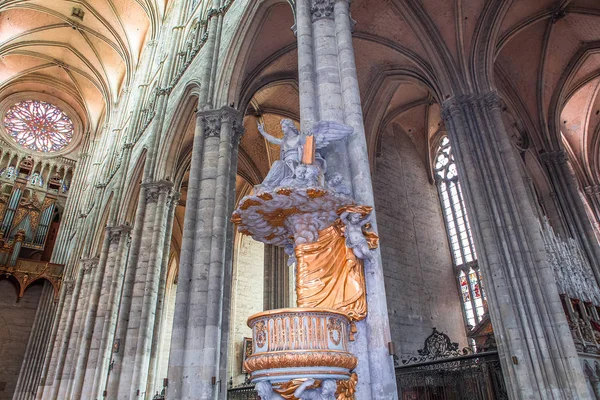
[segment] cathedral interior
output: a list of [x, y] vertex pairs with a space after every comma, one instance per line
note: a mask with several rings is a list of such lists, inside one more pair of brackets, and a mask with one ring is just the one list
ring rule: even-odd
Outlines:
[[[600, 399], [600, 2], [594, 0], [75, 0], [5, 0], [0, 2], [0, 400], [321, 399], [331, 400]], [[282, 237], [294, 241], [291, 251], [273, 238], [243, 229], [244, 211], [258, 209], [256, 227], [299, 230], [296, 205], [269, 213], [259, 208], [272, 198], [268, 183], [279, 178], [276, 201], [301, 187], [296, 152], [288, 131], [317, 142], [308, 164], [321, 174], [321, 181], [303, 192], [313, 203], [332, 193], [358, 207], [373, 240], [361, 251], [352, 242], [349, 222], [340, 230], [347, 264], [352, 257], [363, 301], [360, 319], [334, 305], [320, 308], [344, 314], [338, 329], [327, 313], [328, 347], [347, 340], [332, 333], [349, 331], [348, 353], [355, 360], [333, 394], [309, 379], [313, 367], [326, 364], [308, 364], [290, 392], [275, 373], [260, 375], [255, 366], [264, 331], [254, 316], [281, 323], [267, 312], [298, 310], [306, 303], [306, 291], [328, 281], [337, 288], [351, 275], [323, 275], [307, 283], [298, 236]], [[302, 335], [268, 326], [269, 341], [302, 341]], [[323, 129], [349, 129], [344, 138], [323, 143]]]

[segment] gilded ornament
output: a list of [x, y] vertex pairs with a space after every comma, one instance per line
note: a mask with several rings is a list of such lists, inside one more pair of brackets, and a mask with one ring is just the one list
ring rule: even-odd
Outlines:
[[[306, 378], [300, 378], [291, 380], [273, 388], [273, 390], [281, 396], [286, 400], [296, 400], [295, 392], [310, 379]], [[310, 380], [309, 384], [307, 388], [310, 389], [315, 389], [321, 386], [321, 380]]]
[[307, 191], [308, 197], [312, 199], [324, 196], [327, 192], [327, 191], [320, 189], [312, 188], [308, 188]]
[[257, 206], [261, 205], [261, 202], [248, 198], [242, 202], [242, 203], [239, 208], [242, 210], [245, 210], [252, 206]]
[[[272, 369], [285, 368], [327, 367], [333, 367], [351, 370], [355, 369], [357, 365], [357, 358], [353, 355], [347, 352], [337, 351], [304, 351], [300, 352], [284, 351], [279, 352], [259, 353], [254, 353], [247, 359], [244, 365], [246, 370], [252, 372], [266, 370], [271, 370], [270, 376], [274, 375]], [[337, 370], [330, 373], [340, 374], [340, 371]], [[315, 373], [323, 373], [322, 371], [318, 372]], [[255, 379], [256, 373], [253, 377]]]
[[242, 219], [240, 215], [237, 213], [233, 213], [231, 220], [231, 222], [237, 225], [240, 225], [242, 223]]
[[329, 338], [334, 345], [338, 346], [340, 343], [342, 336], [342, 325], [340, 320], [335, 318], [330, 318], [328, 321]]
[[289, 196], [291, 194], [293, 190], [290, 188], [280, 188], [276, 190], [276, 192], [277, 194]]
[[267, 330], [264, 321], [260, 321], [256, 323], [255, 328], [256, 333], [255, 342], [258, 348], [262, 348], [265, 346], [267, 337]]
[[257, 213], [263, 215], [265, 221], [267, 221], [271, 226], [278, 227], [283, 227], [288, 216], [299, 213], [298, 207], [293, 207], [288, 209], [278, 209], [272, 212], [268, 212], [261, 210], [257, 210]]
[[356, 386], [358, 382], [358, 377], [356, 373], [352, 373], [352, 374], [349, 380], [337, 380], [337, 389], [336, 393], [337, 397], [336, 400], [355, 400]]
[[265, 192], [258, 195], [256, 196], [263, 200], [267, 200], [266, 201], [274, 199], [273, 198], [273, 196], [269, 193]]

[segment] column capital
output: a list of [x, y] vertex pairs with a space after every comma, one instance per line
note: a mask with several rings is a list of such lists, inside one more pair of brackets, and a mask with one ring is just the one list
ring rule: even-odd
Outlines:
[[86, 274], [90, 273], [98, 264], [100, 260], [96, 257], [94, 258], [82, 259], [81, 261], [82, 263], [83, 273]]
[[589, 185], [585, 187], [584, 186], [585, 193], [589, 195], [600, 196], [600, 185], [598, 184], [592, 184], [594, 185]]
[[220, 136], [221, 123], [221, 119], [219, 114], [202, 115], [202, 121], [204, 125], [204, 138], [216, 137]]
[[319, 19], [334, 19], [334, 5], [336, 0], [311, 0], [310, 11], [311, 15], [311, 19], [313, 22]]
[[236, 143], [243, 132], [242, 114], [240, 111], [228, 106], [225, 106], [219, 109], [200, 111], [196, 115], [204, 126], [204, 138], [216, 137], [220, 137], [222, 124], [233, 124], [232, 143]]
[[167, 207], [169, 208], [178, 205], [179, 200], [181, 196], [181, 193], [179, 192], [171, 192], [168, 197], [167, 200]]
[[63, 281], [63, 286], [64, 284], [66, 294], [68, 295], [72, 295], [74, 290], [75, 282], [74, 280], [65, 280], [67, 281]]
[[219, 110], [221, 114], [221, 119], [223, 123], [233, 123], [233, 122], [241, 120], [241, 115], [240, 111], [228, 106], [224, 106]]
[[121, 239], [123, 236], [128, 235], [132, 228], [129, 224], [118, 225], [120, 226], [107, 227], [107, 228], [110, 244], [118, 244]]
[[238, 145], [241, 139], [241, 138], [245, 132], [245, 129], [242, 122], [243, 121], [235, 120], [233, 126], [233, 130], [232, 134], [231, 139], [233, 145]]
[[173, 186], [173, 182], [166, 180], [158, 180], [160, 181], [155, 181], [143, 183], [142, 186], [146, 188], [146, 194], [145, 198], [147, 203], [157, 203], [158, 199], [161, 194], [168, 194]]
[[484, 93], [464, 94], [455, 95], [442, 102], [441, 109], [442, 119], [447, 122], [452, 116], [456, 115], [466, 109], [492, 110], [495, 109], [502, 110], [504, 107], [504, 103], [501, 97], [495, 92], [492, 91]]
[[546, 164], [566, 164], [568, 161], [568, 154], [562, 149], [553, 151], [547, 152], [540, 154], [540, 159]]

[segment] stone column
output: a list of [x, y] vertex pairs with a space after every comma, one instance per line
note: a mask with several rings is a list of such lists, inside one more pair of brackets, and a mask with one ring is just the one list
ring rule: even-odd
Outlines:
[[568, 160], [568, 155], [562, 150], [542, 154], [541, 157], [546, 166], [550, 178], [552, 182], [558, 205], [560, 209], [566, 225], [566, 229], [578, 242], [589, 260], [597, 282], [600, 284], [600, 248], [592, 225], [580, 195], [575, 178], [569, 167]]
[[144, 221], [146, 213], [146, 193], [147, 189], [146, 185], [142, 185], [140, 189], [135, 220], [133, 225], [132, 238], [128, 255], [125, 267], [125, 274], [117, 319], [117, 325], [114, 336], [113, 344], [113, 352], [109, 370], [108, 381], [106, 385], [107, 394], [107, 398], [116, 399], [118, 394], [120, 375], [125, 351], [123, 345], [127, 331], [130, 317], [129, 314], [131, 307], [133, 295], [133, 288], [136, 281], [136, 267], [140, 253], [140, 245], [144, 231]]
[[135, 276], [130, 301], [130, 306], [126, 314], [125, 331], [121, 333], [119, 351], [123, 351], [120, 363], [117, 394], [115, 398], [128, 399], [145, 392], [149, 368], [151, 346], [155, 320], [155, 314], [160, 278], [160, 273], [164, 240], [170, 232], [166, 232], [166, 221], [167, 197], [172, 187], [172, 183], [168, 181], [160, 181], [142, 184], [145, 188], [145, 214], [139, 252], [136, 264], [132, 263], [127, 267], [135, 269]]
[[[181, 391], [181, 379], [177, 378], [182, 376], [185, 359], [186, 345], [185, 341], [188, 320], [186, 310], [182, 309], [188, 301], [193, 265], [193, 253], [196, 231], [195, 226], [198, 212], [197, 208], [189, 205], [196, 204], [199, 200], [199, 194], [201, 175], [201, 165], [203, 157], [204, 139], [204, 116], [198, 112], [196, 119], [192, 154], [184, 219], [184, 225], [180, 256], [178, 283], [175, 311], [173, 318], [173, 326], [169, 358], [169, 367], [168, 371], [169, 377], [175, 378], [169, 383], [170, 391]], [[177, 303], [181, 303], [179, 313], [177, 307]]]
[[[167, 203], [166, 237], [164, 241], [160, 272], [159, 292], [158, 293], [155, 313], [156, 317], [152, 338], [152, 342], [150, 366], [147, 382], [147, 393], [153, 393], [160, 390], [153, 389], [157, 383], [156, 376], [159, 359], [162, 352], [163, 337], [165, 329], [167, 329], [165, 322], [166, 315], [165, 298], [167, 291], [167, 281], [169, 270], [170, 249], [173, 223], [176, 209], [180, 197], [180, 193], [172, 193], [168, 196]], [[162, 385], [156, 388], [162, 388]]]
[[79, 345], [80, 332], [82, 331], [83, 317], [87, 308], [93, 271], [98, 263], [98, 259], [87, 259], [81, 261], [79, 275], [76, 281], [75, 288], [70, 300], [69, 311], [63, 335], [63, 340], [58, 357], [58, 362], [55, 371], [54, 381], [48, 397], [53, 400], [65, 398], [72, 382], [74, 371], [73, 365], [76, 361], [76, 355]]
[[[121, 243], [121, 227], [109, 227], [106, 232], [108, 244], [107, 254], [103, 258], [105, 264], [103, 274], [98, 280], [100, 285], [97, 303], [90, 303], [89, 308], [95, 310], [94, 320], [89, 322], [91, 331], [87, 334], [91, 337], [88, 347], [83, 347], [83, 351], [89, 348], [85, 354], [80, 356], [86, 359], [81, 361], [83, 366], [81, 371], [77, 371], [76, 376], [79, 376], [79, 382], [72, 395], [82, 396], [85, 398], [92, 398], [92, 388], [98, 360], [104, 358], [104, 354], [102, 341], [103, 327], [105, 322], [110, 320], [110, 315], [113, 309], [114, 295], [112, 301], [108, 299], [111, 297], [112, 283], [119, 274], [119, 267], [116, 263], [119, 252], [123, 250]], [[91, 318], [92, 314], [87, 316]]]
[[[240, 115], [237, 111], [228, 107], [217, 110], [200, 112], [200, 134], [204, 136], [201, 149], [194, 148], [183, 238], [179, 280], [175, 309], [174, 326], [169, 364], [169, 384], [167, 395], [169, 399], [224, 398], [226, 394], [226, 377], [221, 367], [221, 359], [226, 356], [227, 348], [222, 346], [224, 336], [228, 335], [227, 329], [223, 329], [224, 322], [228, 317], [228, 308], [223, 298], [231, 282], [225, 278], [230, 274], [231, 264], [226, 254], [227, 240], [231, 240], [229, 220], [232, 210], [232, 174], [236, 174], [236, 162], [232, 158], [236, 151], [239, 140]], [[196, 210], [189, 217], [188, 210]], [[195, 153], [201, 151], [201, 156]]]
[[[115, 236], [112, 231], [112, 227], [107, 227], [103, 240], [103, 244], [102, 249], [98, 263], [91, 280], [90, 292], [88, 294], [87, 304], [80, 335], [80, 342], [77, 348], [77, 356], [76, 361], [73, 365], [74, 369], [74, 376], [71, 390], [68, 392], [75, 398], [81, 398], [82, 395], [88, 360], [90, 360], [90, 355], [97, 356], [97, 351], [92, 352], [91, 349], [95, 331], [102, 326], [103, 316], [98, 317], [98, 313], [105, 311], [104, 306], [100, 304], [106, 273], [110, 274], [114, 254], [116, 253], [118, 245], [118, 241], [113, 239]], [[91, 372], [91, 378], [93, 381], [93, 372]], [[92, 363], [95, 363], [96, 359], [92, 359]]]
[[[374, 206], [374, 200], [358, 83], [352, 40], [353, 21], [350, 17], [348, 0], [296, 0], [300, 98], [302, 129], [306, 130], [312, 127], [307, 125], [320, 120], [332, 120], [352, 126], [355, 130], [346, 143], [337, 143], [335, 148], [327, 149], [328, 171], [340, 172], [352, 187], [355, 200], [360, 204]], [[356, 397], [361, 399], [386, 400], [398, 398], [392, 358], [389, 354], [388, 344], [391, 340], [380, 251], [376, 250], [375, 261], [365, 271], [369, 312], [366, 320], [357, 323], [358, 332], [355, 342], [351, 343], [350, 351], [360, 359], [357, 370], [359, 379]], [[376, 231], [375, 210], [373, 215], [374, 227]]]
[[521, 177], [520, 168], [502, 120], [500, 99], [496, 93], [490, 93], [452, 97], [443, 103], [443, 115], [452, 145], [475, 241], [488, 299], [488, 304], [508, 393], [511, 398], [528, 399], [588, 399], [589, 395], [575, 348], [561, 303], [552, 269], [545, 250], [540, 224], [530, 203], [525, 184]]
[[123, 285], [125, 266], [124, 260], [129, 247], [131, 226], [127, 225], [123, 225], [111, 229], [111, 250], [116, 242], [116, 254], [111, 254], [102, 295], [100, 303], [103, 309], [94, 333], [98, 354], [95, 363], [92, 359], [88, 364], [88, 371], [94, 372], [92, 376], [86, 377], [86, 384], [89, 388], [85, 395], [92, 399], [101, 398], [107, 376], [115, 330], [120, 296]]

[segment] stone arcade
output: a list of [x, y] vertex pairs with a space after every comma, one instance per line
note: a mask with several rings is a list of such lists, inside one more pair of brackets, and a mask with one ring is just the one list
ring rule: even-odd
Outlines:
[[317, 399], [335, 400], [444, 399], [600, 399], [600, 4], [595, 0], [470, 0], [162, 0], [26, 1], [0, 1], [0, 400]]

